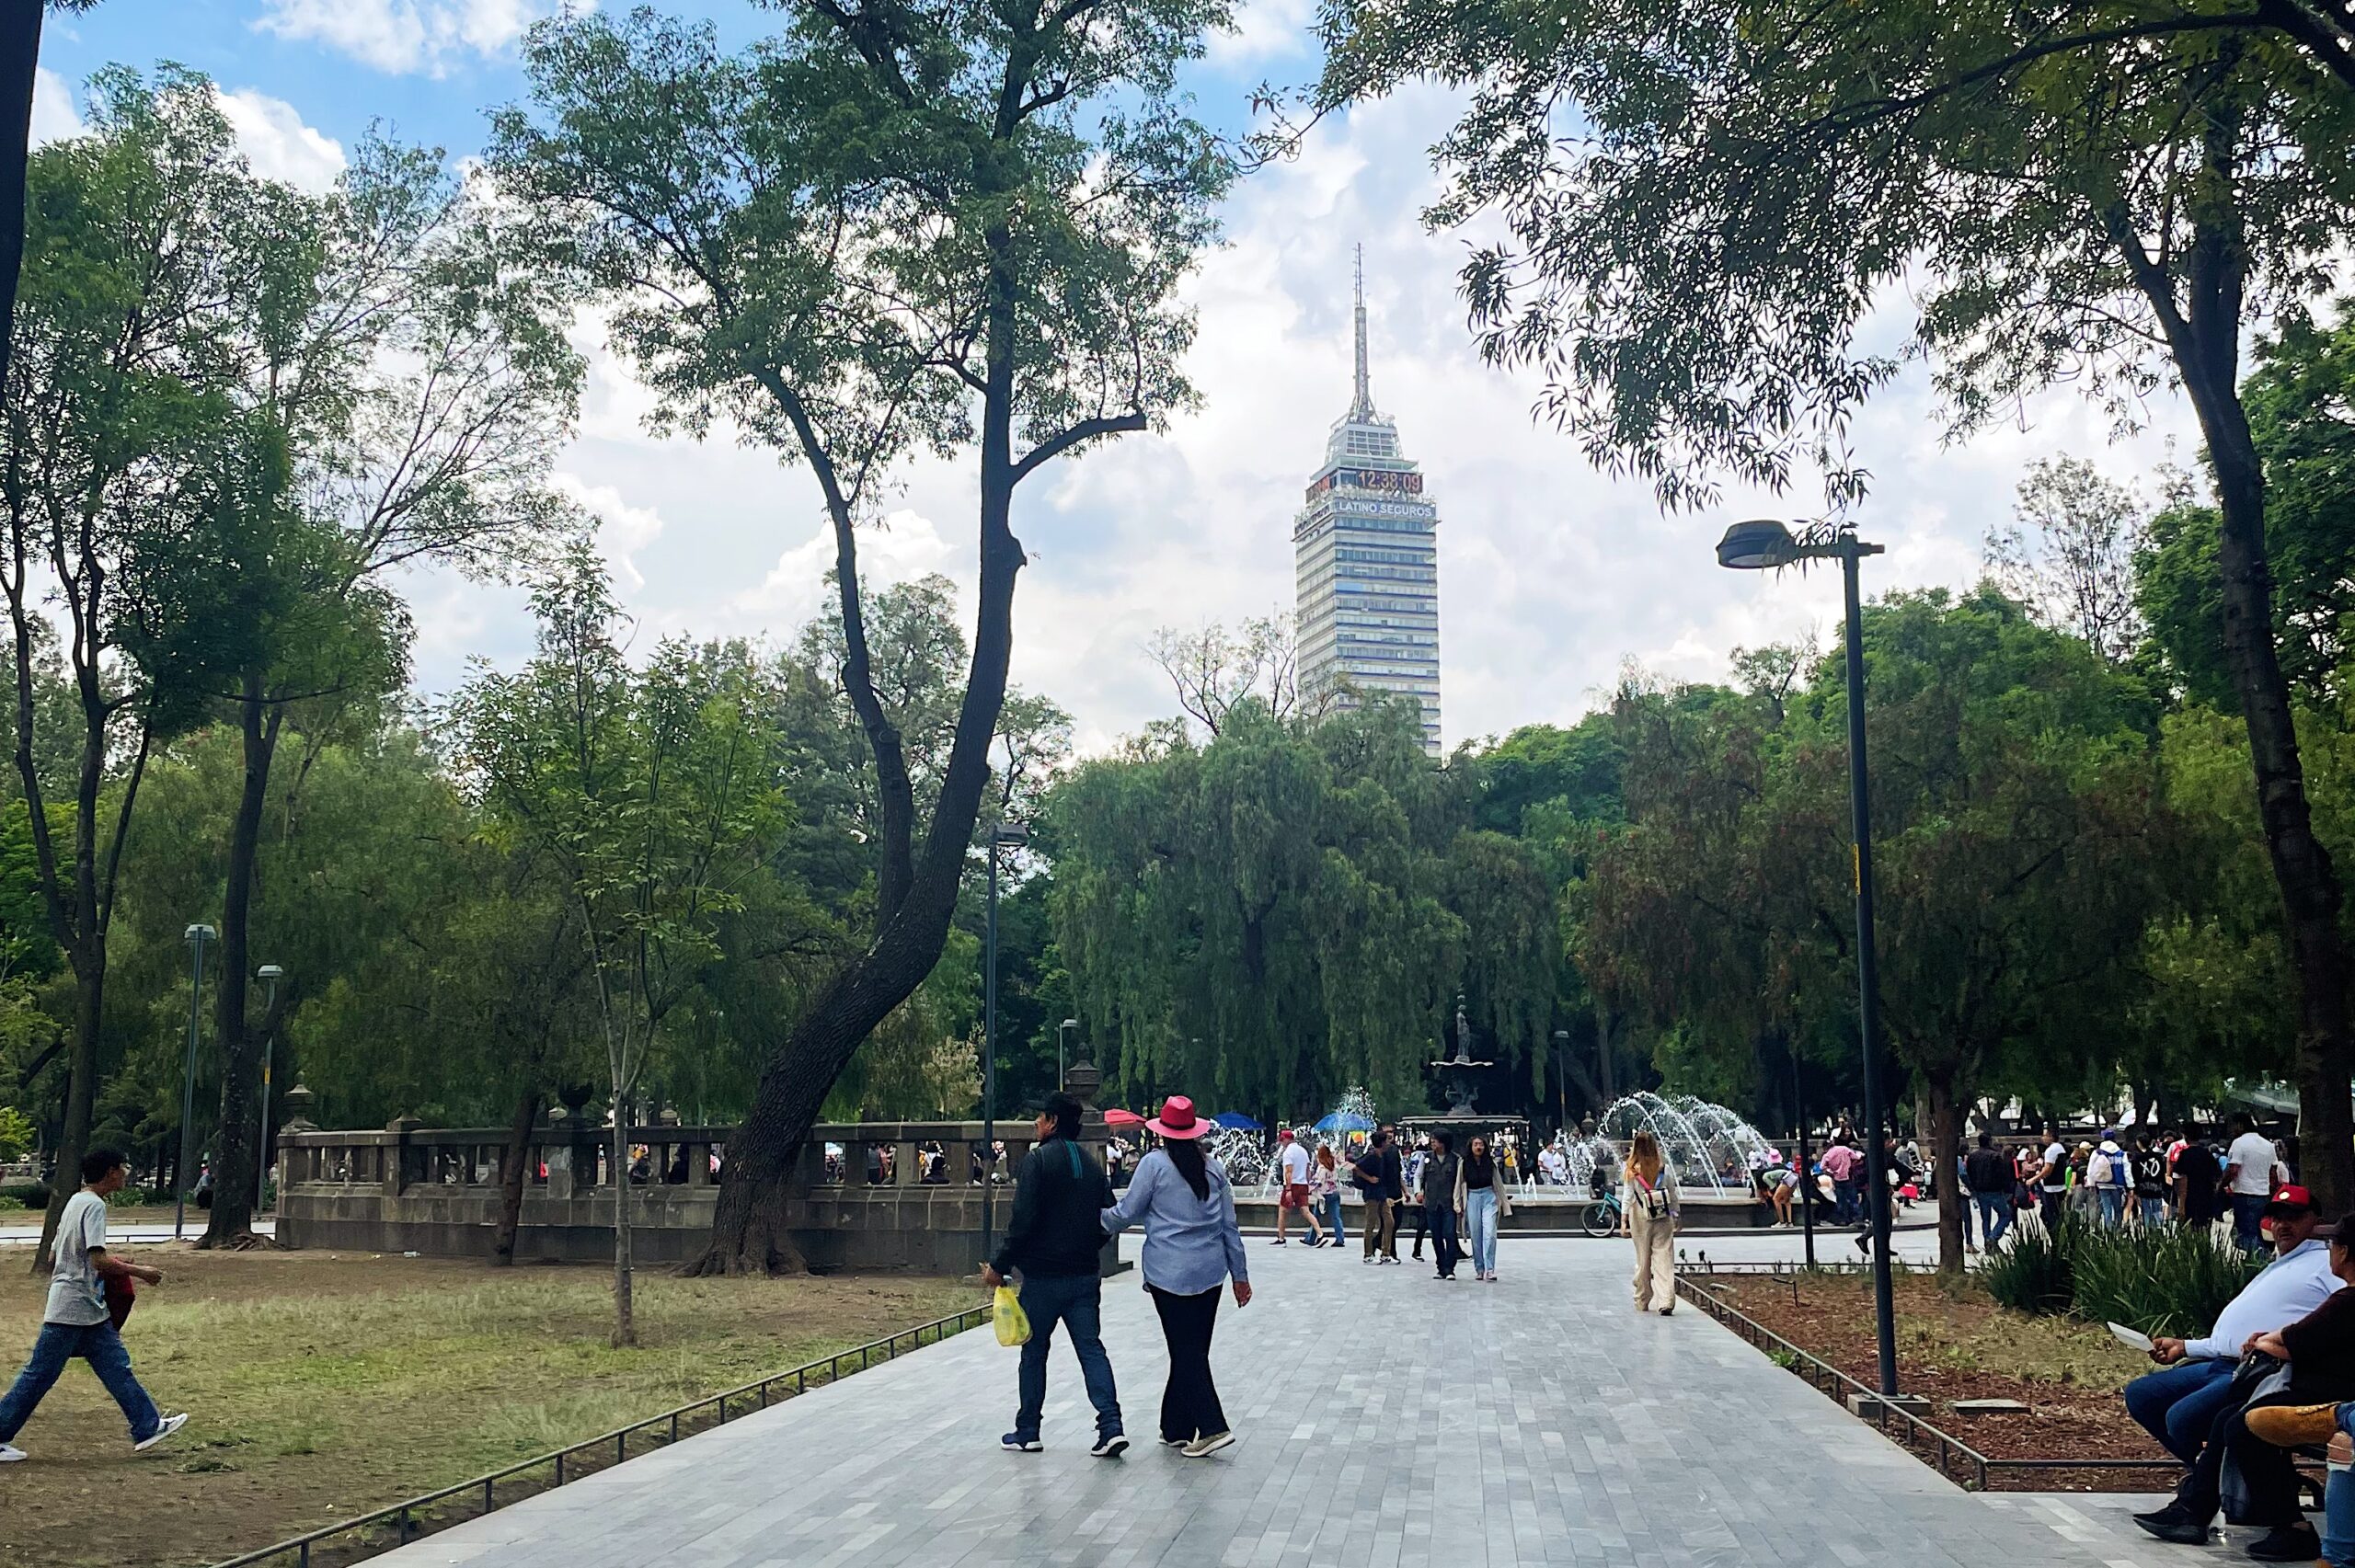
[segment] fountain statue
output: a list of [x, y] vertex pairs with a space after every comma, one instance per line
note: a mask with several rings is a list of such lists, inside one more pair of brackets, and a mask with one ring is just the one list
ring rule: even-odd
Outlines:
[[1455, 1118], [1473, 1118], [1476, 1115], [1473, 1103], [1476, 1096], [1479, 1073], [1496, 1065], [1491, 1061], [1476, 1061], [1471, 1059], [1472, 1037], [1462, 994], [1458, 994], [1454, 1017], [1455, 1056], [1433, 1061], [1430, 1065], [1440, 1071], [1449, 1102], [1448, 1116]]

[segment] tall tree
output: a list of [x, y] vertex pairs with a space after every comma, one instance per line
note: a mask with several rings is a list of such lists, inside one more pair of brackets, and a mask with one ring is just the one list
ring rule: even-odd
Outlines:
[[[1602, 462], [1647, 475], [1668, 503], [1706, 503], [1714, 470], [1781, 487], [1802, 461], [1823, 468], [1835, 503], [1857, 500], [1865, 484], [1844, 450], [1845, 421], [1903, 357], [1858, 347], [1860, 324], [1905, 292], [1917, 304], [1912, 349], [1932, 359], [1954, 433], [1970, 430], [2045, 385], [2074, 380], [2121, 412], [2169, 380], [2181, 387], [2200, 424], [2222, 513], [2217, 580], [2228, 666], [2249, 735], [2256, 793], [2302, 1002], [2299, 1085], [2315, 1185], [2326, 1205], [2355, 1201], [2355, 1056], [2339, 872], [2316, 837], [2273, 624], [2263, 475], [2238, 383], [2243, 337], [2270, 315], [2298, 316], [2355, 213], [2355, 67], [2338, 0], [2247, 8], [1964, 0], [1962, 4], [1820, 6], [1786, 0], [1607, 0], [1530, 16], [1511, 0], [1334, 0], [1327, 97], [1334, 102], [1428, 72], [1470, 88], [1469, 109], [1439, 149], [1454, 182], [1433, 213], [1442, 223], [1499, 208], [1511, 238], [1476, 247], [1464, 278], [1485, 352], [1548, 372], [1547, 405]], [[1557, 136], [1565, 113], [1585, 130]]]
[[[1011, 525], [1017, 488], [1058, 458], [1118, 433], [1144, 429], [1190, 395], [1178, 365], [1192, 327], [1173, 290], [1214, 226], [1211, 208], [1232, 169], [1214, 139], [1184, 112], [1174, 73], [1230, 15], [1226, 0], [959, 0], [928, 8], [802, 0], [779, 35], [729, 57], [709, 29], [640, 13], [560, 18], [535, 29], [525, 52], [535, 103], [498, 116], [493, 161], [521, 200], [546, 214], [581, 268], [615, 296], [614, 340], [660, 395], [662, 420], [700, 432], [722, 417], [809, 470], [833, 531], [844, 647], [843, 682], [867, 738], [881, 830], [874, 840], [875, 911], [867, 942], [806, 1002], [765, 1070], [723, 1176], [705, 1272], [763, 1271], [799, 1261], [782, 1219], [793, 1162], [833, 1083], [867, 1036], [921, 984], [940, 957], [986, 791], [1012, 637], [1012, 600], [1024, 553]], [[876, 692], [856, 534], [904, 453], [921, 446], [973, 455], [980, 573], [971, 661], [936, 800], [919, 815], [902, 740]]]
[[[69, 1169], [89, 1135], [111, 924], [124, 840], [153, 747], [201, 719], [206, 696], [247, 656], [252, 632], [245, 610], [258, 585], [240, 579], [229, 544], [236, 521], [282, 506], [292, 477], [282, 432], [238, 404], [235, 368], [274, 320], [273, 303], [301, 285], [309, 257], [277, 242], [291, 222], [289, 194], [246, 180], [207, 83], [168, 69], [152, 86], [119, 69], [93, 79], [88, 135], [45, 147], [31, 160], [29, 246], [9, 375], [1, 395], [0, 506], [7, 533], [0, 571], [10, 616], [16, 682], [15, 751], [52, 929], [76, 979], [75, 1014], [59, 1159]], [[72, 709], [40, 701], [52, 635], [44, 621], [63, 623]], [[52, 828], [47, 760], [65, 749], [75, 754], [70, 805]], [[47, 1223], [52, 1230], [65, 1194], [60, 1186]], [[63, 716], [71, 739], [46, 732]]]
[[642, 675], [626, 663], [616, 634], [621, 622], [601, 567], [583, 548], [534, 597], [542, 625], [538, 655], [519, 676], [481, 674], [453, 704], [465, 770], [506, 835], [553, 861], [584, 953], [605, 1054], [611, 1120], [609, 1179], [615, 1219], [615, 1345], [635, 1345], [629, 1111], [666, 1022], [720, 952], [717, 930], [761, 864], [756, 844], [773, 830], [780, 802], [766, 754], [752, 734], [747, 673], [740, 664], [706, 661], [685, 644], [665, 644]]
[[[576, 407], [582, 366], [566, 338], [571, 303], [561, 274], [535, 267], [481, 183], [454, 176], [440, 151], [400, 147], [370, 136], [330, 193], [296, 208], [306, 226], [281, 240], [314, 258], [309, 274], [277, 300], [277, 318], [241, 367], [241, 396], [286, 436], [295, 468], [295, 493], [244, 528], [240, 577], [273, 585], [273, 602], [247, 617], [250, 647], [224, 697], [244, 742], [246, 785], [229, 826], [216, 1003], [226, 1069], [215, 1158], [216, 1196], [203, 1244], [249, 1244], [253, 1178], [267, 1156], [257, 1115], [264, 1040], [278, 1020], [251, 1016], [249, 938], [261, 820], [281, 736], [293, 714], [319, 740], [340, 713], [369, 727], [375, 704], [404, 678], [408, 616], [385, 580], [400, 567], [433, 563], [490, 572], [539, 556], [575, 519], [547, 485], [549, 468]], [[278, 997], [282, 1010], [306, 981], [294, 975]]]
[[2034, 462], [2018, 486], [2012, 521], [1991, 529], [1984, 546], [1989, 575], [2010, 597], [2031, 607], [2046, 624], [2070, 631], [2108, 659], [2123, 660], [2133, 651], [2143, 631], [2135, 596], [2135, 562], [2147, 542], [2146, 508], [2132, 488], [2105, 477], [2092, 463], [2063, 456]]

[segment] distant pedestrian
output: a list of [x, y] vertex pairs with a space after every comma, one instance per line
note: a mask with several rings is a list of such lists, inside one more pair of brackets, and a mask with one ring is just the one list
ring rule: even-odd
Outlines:
[[1401, 1227], [1411, 1221], [1414, 1229], [1414, 1239], [1410, 1255], [1417, 1261], [1421, 1261], [1429, 1227], [1423, 1203], [1423, 1173], [1431, 1151], [1428, 1139], [1419, 1141], [1404, 1160], [1405, 1201], [1402, 1205], [1400, 1219]]
[[2012, 1191], [2016, 1181], [2010, 1161], [1993, 1146], [1992, 1135], [1982, 1130], [1977, 1137], [1977, 1147], [1964, 1161], [1963, 1178], [1970, 1205], [1977, 1209], [1985, 1251], [1992, 1255], [2013, 1220]]
[[1004, 1449], [1024, 1452], [1040, 1451], [1048, 1356], [1058, 1323], [1067, 1329], [1097, 1419], [1097, 1438], [1090, 1452], [1098, 1457], [1115, 1457], [1128, 1447], [1111, 1366], [1101, 1338], [1099, 1257], [1106, 1240], [1099, 1215], [1112, 1201], [1112, 1189], [1104, 1171], [1078, 1144], [1083, 1105], [1065, 1093], [1050, 1093], [1036, 1124], [1037, 1144], [1020, 1164], [1012, 1219], [995, 1255], [983, 1269], [984, 1283], [995, 1288], [1016, 1270], [1021, 1275], [1019, 1300], [1030, 1325], [1030, 1337], [1021, 1347], [1018, 1378], [1019, 1401], [1015, 1428], [1001, 1439]]
[[2237, 1132], [2226, 1153], [2223, 1184], [2230, 1198], [2235, 1242], [2246, 1251], [2257, 1252], [2264, 1246], [2259, 1226], [2273, 1190], [2289, 1179], [2274, 1143], [2256, 1130], [2250, 1116], [2236, 1112], [2227, 1124]]
[[1310, 1174], [1311, 1196], [1329, 1231], [1330, 1244], [1337, 1249], [1347, 1242], [1343, 1219], [1338, 1163], [1331, 1145], [1319, 1143]]
[[24, 1460], [28, 1454], [10, 1445], [72, 1358], [85, 1359], [124, 1414], [134, 1451], [150, 1448], [180, 1429], [190, 1418], [185, 1413], [163, 1414], [138, 1381], [107, 1304], [108, 1283], [134, 1279], [156, 1286], [165, 1277], [160, 1270], [116, 1257], [107, 1247], [107, 1197], [122, 1188], [128, 1177], [127, 1156], [110, 1149], [88, 1152], [81, 1163], [82, 1188], [64, 1206], [53, 1245], [53, 1265], [41, 1328], [28, 1361], [0, 1403], [0, 1463]]
[[1476, 1134], [1468, 1141], [1456, 1184], [1456, 1207], [1463, 1215], [1477, 1279], [1490, 1283], [1497, 1281], [1497, 1242], [1500, 1217], [1510, 1211], [1509, 1179], [1500, 1158], [1491, 1154], [1486, 1138]]
[[1457, 1237], [1461, 1211], [1459, 1192], [1462, 1161], [1454, 1152], [1453, 1133], [1442, 1131], [1433, 1136], [1433, 1147], [1423, 1167], [1420, 1203], [1432, 1236], [1437, 1279], [1453, 1281], [1464, 1253]]
[[1861, 1153], [1850, 1145], [1844, 1135], [1838, 1135], [1821, 1155], [1820, 1162], [1823, 1172], [1832, 1182], [1835, 1200], [1834, 1222], [1843, 1225], [1856, 1223], [1862, 1212], [1861, 1184], [1866, 1165]]
[[2102, 1225], [2110, 1229], [2120, 1228], [2123, 1222], [2132, 1183], [2131, 1168], [2122, 1147], [2117, 1142], [2115, 1129], [2106, 1129], [2101, 1141], [2089, 1159], [2088, 1178], [2093, 1186]]
[[1672, 1314], [1675, 1303], [1673, 1236], [1679, 1210], [1677, 1185], [1651, 1129], [1643, 1127], [1635, 1133], [1626, 1162], [1626, 1209], [1636, 1250], [1633, 1288], [1637, 1312], [1656, 1310], [1663, 1316]]
[[1364, 1263], [1396, 1263], [1396, 1206], [1403, 1195], [1403, 1173], [1398, 1152], [1392, 1143], [1388, 1128], [1376, 1129], [1352, 1167], [1353, 1177], [1365, 1201]]
[[1163, 1325], [1170, 1366], [1160, 1414], [1160, 1439], [1192, 1458], [1202, 1458], [1235, 1442], [1216, 1390], [1209, 1360], [1221, 1286], [1230, 1278], [1237, 1309], [1248, 1306], [1252, 1291], [1227, 1174], [1216, 1162], [1207, 1159], [1198, 1140], [1211, 1128], [1187, 1096], [1171, 1096], [1147, 1126], [1164, 1143], [1140, 1162], [1129, 1189], [1099, 1216], [1103, 1229], [1111, 1234], [1141, 1222], [1145, 1237], [1139, 1267]]
[[2063, 1221], [2069, 1186], [2069, 1151], [2061, 1141], [2058, 1127], [2048, 1126], [2037, 1178], [2042, 1222], [2049, 1232], [2058, 1234]]
[[2221, 1163], [2214, 1150], [2205, 1139], [2196, 1136], [2187, 1139], [2173, 1160], [2173, 1184], [2177, 1218], [2187, 1225], [2213, 1226], [2222, 1215]]
[[2137, 1131], [2134, 1149], [2129, 1160], [2133, 1196], [2140, 1224], [2146, 1229], [2160, 1226], [2165, 1219], [2168, 1191], [2169, 1157], [2155, 1145], [2151, 1132], [2147, 1127]]
[[1280, 1130], [1279, 1169], [1281, 1185], [1274, 1244], [1286, 1244], [1287, 1219], [1293, 1211], [1301, 1212], [1311, 1230], [1310, 1247], [1322, 1247], [1326, 1240], [1311, 1200], [1310, 1183], [1311, 1158], [1306, 1149], [1302, 1146], [1290, 1127]]

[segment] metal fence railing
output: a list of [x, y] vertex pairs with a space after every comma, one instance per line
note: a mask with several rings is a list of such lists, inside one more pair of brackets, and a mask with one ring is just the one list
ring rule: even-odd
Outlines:
[[[774, 1398], [787, 1398], [990, 1321], [991, 1308], [984, 1304], [702, 1398], [592, 1438], [216, 1562], [212, 1568], [241, 1568], [292, 1558], [296, 1568], [313, 1568], [314, 1548], [339, 1538], [381, 1529], [385, 1539], [356, 1541], [351, 1555], [339, 1555], [339, 1562], [352, 1562], [397, 1546], [626, 1460], [632, 1436], [658, 1432], [652, 1446], [661, 1447], [769, 1405]], [[546, 1484], [526, 1490], [522, 1479], [542, 1469], [550, 1472]], [[429, 1512], [455, 1501], [467, 1510], [454, 1517]], [[504, 1497], [498, 1491], [501, 1482], [514, 1483]]]

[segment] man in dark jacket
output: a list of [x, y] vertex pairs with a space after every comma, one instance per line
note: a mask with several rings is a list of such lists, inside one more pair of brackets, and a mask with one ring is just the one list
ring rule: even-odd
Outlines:
[[1049, 1351], [1058, 1322], [1067, 1328], [1098, 1424], [1095, 1456], [1111, 1458], [1127, 1448], [1112, 1368], [1100, 1334], [1099, 1252], [1107, 1240], [1100, 1213], [1115, 1202], [1106, 1173], [1078, 1144], [1082, 1107], [1077, 1100], [1060, 1092], [1050, 1095], [1036, 1126], [1039, 1141], [1019, 1167], [1014, 1212], [1002, 1244], [982, 1271], [984, 1282], [994, 1288], [1016, 1270], [1021, 1275], [1019, 1299], [1031, 1334], [1021, 1349], [1018, 1377], [1019, 1404], [1015, 1429], [1001, 1439], [1008, 1451], [1039, 1452]]

